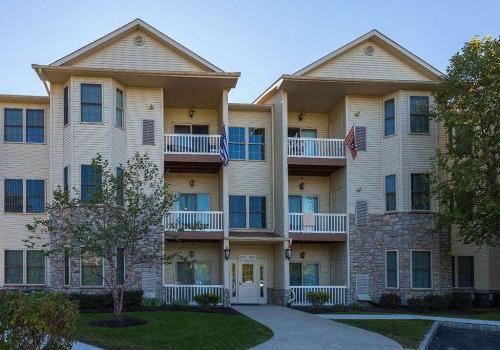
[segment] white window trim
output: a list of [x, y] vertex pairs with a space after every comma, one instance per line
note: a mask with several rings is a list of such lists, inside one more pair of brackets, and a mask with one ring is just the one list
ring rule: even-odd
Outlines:
[[318, 287], [323, 285], [320, 283], [322, 266], [321, 261], [301, 260], [303, 259], [301, 259], [300, 261], [294, 260], [290, 261], [290, 263], [296, 263], [301, 264], [301, 285], [299, 286], [306, 286], [304, 283], [304, 265], [307, 264], [313, 264], [318, 265], [318, 285], [311, 287]]
[[[382, 128], [383, 132], [382, 133], [384, 139], [389, 139], [396, 136], [398, 127], [397, 126], [397, 116], [399, 108], [397, 101], [398, 101], [397, 97], [394, 95], [383, 99], [382, 104], [383, 117]], [[394, 100], [394, 133], [389, 135], [385, 135], [386, 118], [385, 117], [385, 102], [390, 101], [390, 100]]]
[[[228, 144], [228, 153], [229, 151], [229, 144], [243, 144], [241, 143], [229, 142], [229, 128], [244, 128], [244, 143], [243, 141], [245, 152], [245, 159], [230, 159], [230, 161], [238, 161], [261, 162], [267, 162], [267, 152], [268, 148], [267, 143], [267, 128], [264, 126], [253, 126], [249, 127], [245, 126], [229, 125], [227, 130]], [[253, 159], [249, 159], [249, 144], [260, 144], [264, 145], [264, 159], [259, 160]], [[258, 129], [264, 129], [264, 143], [249, 143], [249, 128]]]
[[[474, 256], [472, 255], [453, 255], [455, 269], [453, 278], [454, 276], [455, 285], [451, 285], [453, 289], [464, 290], [468, 290], [475, 289], [476, 282], [475, 277], [475, 266], [476, 260]], [[458, 258], [461, 257], [472, 257], [473, 261], [473, 286], [471, 287], [459, 287], [458, 284], [458, 277], [459, 273], [458, 264]]]
[[84, 285], [82, 283], [82, 256], [80, 256], [80, 264], [79, 268], [80, 280], [80, 288], [103, 288], [105, 283], [104, 281], [105, 273], [104, 265], [104, 260], [101, 256], [102, 266], [102, 284], [100, 285], [94, 285], [90, 286]]
[[[125, 91], [121, 86], [115, 85], [114, 86], [114, 118], [113, 127], [114, 127], [120, 130], [126, 130], [126, 126], [125, 119], [126, 121], [125, 114], [125, 106], [126, 108], [125, 99]], [[116, 102], [117, 96], [117, 90], [120, 90], [122, 93], [123, 104], [122, 109], [123, 114], [122, 117], [122, 125], [121, 127], [116, 125], [116, 114], [117, 106]]]
[[[63, 93], [63, 129], [67, 128], [71, 123], [71, 97], [70, 99], [71, 93], [71, 86], [70, 84], [66, 84], [62, 89]], [[67, 88], [68, 90], [68, 123], [66, 124], [64, 124], [64, 89]]]
[[[384, 265], [385, 285], [385, 289], [392, 290], [399, 290], [399, 282], [400, 278], [399, 276], [400, 272], [399, 263], [399, 252], [396, 248], [392, 250], [385, 250], [384, 255]], [[396, 264], [397, 278], [397, 282], [396, 287], [389, 287], [387, 283], [388, 282], [387, 275], [387, 267], [388, 269], [387, 260], [387, 253], [389, 252], [396, 252]]]
[[407, 113], [407, 117], [408, 123], [407, 121], [408, 129], [408, 135], [430, 136], [431, 136], [431, 120], [429, 117], [429, 131], [427, 132], [412, 132], [411, 129], [411, 97], [427, 97], [429, 100], [429, 114], [431, 110], [431, 96], [427, 94], [410, 94], [408, 95], [407, 96], [407, 104], [408, 108]]
[[[384, 188], [384, 196], [385, 212], [388, 213], [396, 213], [398, 210], [398, 178], [397, 174], [388, 174], [383, 177], [384, 185], [383, 183]], [[387, 177], [389, 177], [390, 176], [394, 176], [395, 178], [395, 209], [393, 210], [387, 210]], [[411, 184], [411, 174], [410, 176], [410, 186]], [[410, 197], [411, 195], [411, 187], [410, 189]], [[410, 200], [411, 202], [411, 197]]]
[[[44, 283], [42, 284], [36, 283], [38, 284], [31, 284], [27, 283], [27, 251], [44, 251], [41, 249], [19, 249], [14, 248], [10, 249], [3, 249], [4, 255], [4, 261], [2, 261], [2, 264], [5, 264], [5, 251], [22, 251], [22, 283], [5, 283], [5, 279], [6, 277], [4, 273], [3, 285], [6, 286], [47, 286], [47, 257], [44, 257]], [[5, 271], [5, 265], [4, 268]]]
[[[237, 232], [238, 231], [253, 231], [257, 230], [265, 232], [270, 232], [268, 216], [269, 205], [268, 196], [266, 195], [252, 194], [254, 195], [232, 194], [228, 194], [231, 196], [243, 196], [245, 197], [246, 213], [246, 227], [244, 228], [233, 228], [229, 227], [229, 230]], [[248, 199], [251, 197], [261, 197], [265, 198], [266, 208], [265, 214], [266, 216], [266, 226], [263, 228], [256, 228], [250, 227], [250, 209], [249, 204], [250, 200]], [[230, 215], [230, 211], [228, 207], [228, 216]]]
[[[433, 206], [432, 190], [430, 181], [431, 181], [432, 172], [428, 170], [424, 170], [420, 171], [410, 171], [409, 176], [409, 204], [410, 212], [425, 213], [431, 213], [435, 210], [433, 210], [434, 204]], [[412, 175], [428, 175], [429, 177], [429, 184], [430, 188], [429, 195], [429, 205], [430, 209], [426, 210], [427, 209], [413, 209], [412, 198], [412, 187], [411, 185]]]
[[[433, 288], [433, 257], [432, 250], [420, 249], [413, 249], [411, 250], [410, 251], [410, 289], [415, 290], [432, 290]], [[413, 252], [429, 252], [430, 254], [430, 288], [413, 287], [413, 268], [412, 264], [413, 258]]]
[[[79, 108], [80, 112], [80, 124], [93, 125], [100, 125], [104, 124], [104, 90], [102, 82], [80, 82], [79, 84], [80, 104]], [[100, 85], [101, 87], [101, 121], [99, 122], [87, 122], [82, 120], [82, 93], [81, 95], [82, 89], [82, 85]]]
[[[179, 283], [178, 278], [177, 263], [181, 262], [182, 263], [189, 263], [183, 260], [175, 260], [172, 265], [173, 266], [173, 284], [177, 285], [181, 286], [185, 285]], [[208, 285], [212, 285], [212, 261], [208, 260], [195, 260], [197, 261], [192, 261], [193, 265], [193, 269], [196, 269], [195, 265], [198, 264], [207, 264], [209, 268], [210, 274], [210, 284]], [[164, 286], [167, 286], [172, 284], [172, 283], [165, 283], [164, 281]], [[197, 285], [195, 279], [194, 281], [194, 285]], [[164, 269], [166, 266], [166, 264], [164, 264]], [[195, 278], [195, 274], [193, 277]]]
[[[41, 212], [27, 212], [27, 180], [39, 180], [44, 181], [44, 205], [47, 205], [48, 198], [47, 193], [48, 195], [48, 189], [47, 187], [48, 179], [44, 178], [35, 178], [13, 177], [4, 177], [0, 179], [2, 182], [2, 186], [5, 186], [5, 180], [22, 180], [23, 188], [23, 212], [5, 212], [5, 187], [4, 189], [4, 193], [1, 199], [2, 205], [1, 210], [4, 215], [21, 215], [25, 216], [28, 215], [30, 216], [43, 215], [48, 212], [45, 210]], [[22, 249], [11, 249], [14, 250], [24, 250]]]

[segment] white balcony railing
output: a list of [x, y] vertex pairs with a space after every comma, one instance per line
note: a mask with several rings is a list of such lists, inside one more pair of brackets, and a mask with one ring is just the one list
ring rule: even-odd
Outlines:
[[307, 293], [310, 292], [315, 291], [315, 292], [319, 291], [328, 293], [329, 297], [328, 302], [324, 305], [346, 304], [346, 296], [347, 286], [291, 286], [291, 295], [290, 304], [300, 306], [307, 305], [311, 304], [307, 298]]
[[166, 214], [164, 220], [164, 226], [166, 231], [179, 231], [183, 230], [188, 231], [223, 231], [223, 211], [173, 211]]
[[288, 157], [295, 157], [318, 158], [345, 158], [345, 148], [342, 139], [312, 138], [304, 138], [288, 137]]
[[346, 222], [346, 214], [330, 214], [308, 213], [289, 213], [289, 232], [314, 233], [341, 233], [345, 232]]
[[223, 301], [223, 285], [183, 285], [169, 284], [164, 286], [165, 288], [164, 302], [167, 304], [171, 304], [176, 301], [187, 301], [187, 303], [191, 305], [196, 304], [194, 300], [194, 296], [207, 293], [215, 294], [219, 296], [219, 305], [221, 305]]
[[220, 136], [218, 135], [183, 134], [164, 134], [164, 152], [168, 154], [186, 154], [209, 155], [218, 155], [220, 151], [219, 147], [220, 143]]

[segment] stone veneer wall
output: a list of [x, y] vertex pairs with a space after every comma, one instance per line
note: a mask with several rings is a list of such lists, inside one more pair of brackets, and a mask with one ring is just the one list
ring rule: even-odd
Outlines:
[[278, 305], [287, 305], [291, 295], [290, 289], [283, 289], [273, 288], [271, 294], [268, 294], [268, 304], [270, 299], [270, 303]]
[[[449, 292], [451, 288], [451, 246], [449, 232], [433, 232], [434, 222], [433, 214], [427, 213], [394, 213], [383, 215], [368, 215], [368, 222], [366, 226], [356, 226], [354, 215], [349, 215], [349, 222], [350, 280], [351, 284], [349, 301], [356, 301], [356, 273], [369, 274], [369, 294], [372, 301], [378, 302], [380, 295], [386, 292], [395, 292], [399, 294], [404, 302], [409, 298], [429, 294], [441, 294]], [[432, 278], [432, 289], [418, 290], [411, 288], [411, 273], [410, 268], [411, 250], [431, 250]], [[386, 290], [385, 285], [385, 250], [398, 250], [399, 264], [399, 290]]]

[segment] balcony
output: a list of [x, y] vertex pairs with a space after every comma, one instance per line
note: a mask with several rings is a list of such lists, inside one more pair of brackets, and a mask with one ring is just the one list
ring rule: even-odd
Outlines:
[[342, 139], [316, 138], [288, 137], [288, 166], [290, 175], [328, 175], [332, 173], [338, 168], [346, 165], [345, 147]]
[[345, 234], [346, 226], [346, 214], [334, 214], [312, 213], [289, 213], [289, 233], [312, 234]]
[[164, 227], [168, 237], [166, 238], [171, 238], [185, 240], [218, 240], [223, 238], [223, 211], [171, 211], [164, 216]]
[[191, 134], [164, 134], [164, 149], [165, 169], [174, 172], [194, 172], [213, 173], [217, 172], [221, 164], [220, 154], [220, 135]]

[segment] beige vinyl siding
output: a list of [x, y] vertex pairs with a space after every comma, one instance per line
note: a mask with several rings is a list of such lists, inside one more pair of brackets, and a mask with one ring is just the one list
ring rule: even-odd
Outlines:
[[[436, 154], [438, 135], [435, 121], [429, 121], [429, 134], [416, 134], [410, 133], [410, 96], [428, 96], [431, 107], [433, 103], [433, 99], [429, 91], [400, 91], [399, 114], [401, 121], [400, 132], [402, 136], [402, 189], [402, 207], [404, 211], [411, 211], [411, 173], [430, 173], [432, 169], [432, 157]], [[436, 211], [438, 204], [436, 200], [431, 200], [431, 210]]]
[[[159, 71], [180, 71], [201, 72], [206, 70], [202, 69], [200, 65], [195, 63], [179, 53], [177, 50], [162, 43], [151, 36], [140, 30], [136, 30], [113, 43], [70, 64], [72, 66], [78, 67], [95, 68], [128, 69]], [[139, 46], [134, 44], [133, 38], [139, 35], [145, 37], [145, 43]]]
[[302, 121], [298, 119], [299, 113], [297, 112], [289, 112], [288, 117], [288, 128], [311, 129], [315, 129], [317, 132], [317, 138], [330, 138], [329, 129], [329, 118], [328, 114], [324, 113], [314, 113], [304, 112]]
[[496, 291], [500, 291], [500, 258], [499, 260], [500, 252], [500, 247], [489, 247], [489, 254], [490, 258], [489, 263], [489, 271], [490, 273], [489, 277], [490, 283], [490, 288]]
[[[18, 250], [22, 250], [26, 249], [23, 240], [28, 238], [28, 232], [25, 225], [33, 222], [34, 217], [39, 217], [44, 214], [6, 213], [4, 208], [5, 204], [4, 179], [21, 179], [26, 180], [30, 179], [45, 180], [46, 202], [50, 200], [50, 141], [50, 125], [49, 106], [46, 104], [32, 104], [10, 103], [0, 103], [0, 224], [0, 287], [4, 282], [4, 251], [13, 249]], [[25, 131], [26, 127], [25, 118], [26, 109], [43, 109], [45, 121], [45, 144], [32, 144], [10, 143], [4, 142], [4, 108], [16, 108], [23, 109], [23, 138], [25, 138]], [[23, 181], [24, 201], [23, 207], [26, 211], [26, 181]]]
[[[249, 161], [231, 160], [227, 168], [226, 167], [229, 185], [229, 195], [266, 196], [267, 230], [273, 230], [273, 190], [272, 161], [273, 157], [272, 152], [272, 122], [270, 112], [261, 112], [234, 110], [229, 110], [229, 127], [245, 127], [245, 139], [248, 144], [248, 127], [261, 128], [265, 128], [265, 155], [266, 159], [263, 161]], [[248, 146], [245, 151], [248, 158]]]
[[219, 134], [221, 126], [219, 123], [219, 116], [217, 110], [201, 109], [195, 109], [192, 119], [189, 115], [189, 109], [171, 108], [166, 108], [164, 112], [164, 129], [166, 134], [174, 133], [174, 125], [208, 125], [209, 129], [209, 134]]
[[[184, 257], [196, 262], [205, 263], [209, 263], [210, 271], [211, 284], [222, 284], [222, 276], [221, 251], [221, 247], [219, 243], [191, 243], [167, 242], [165, 245], [165, 249], [167, 256], [177, 254], [172, 263], [164, 265], [164, 284], [173, 284], [177, 282], [176, 262], [182, 262]], [[190, 251], [194, 251], [194, 255], [191, 259], [189, 255]]]
[[[266, 266], [266, 283], [267, 288], [273, 288], [274, 283], [273, 279], [274, 273], [274, 252], [273, 245], [264, 245], [242, 244], [235, 243], [231, 242], [230, 246], [231, 252], [230, 262], [238, 262], [242, 256], [248, 256], [250, 255], [255, 256], [255, 261], [261, 261], [265, 262]], [[277, 274], [281, 274], [279, 273], [283, 270], [277, 269]], [[271, 295], [268, 295], [268, 300], [270, 300]]]
[[[303, 76], [317, 77], [360, 79], [399, 80], [422, 80], [429, 81], [429, 78], [419, 72], [374, 42], [372, 41], [366, 41], [356, 46], [337, 57], [324, 63]], [[370, 45], [374, 47], [374, 52], [372, 56], [366, 55], [363, 49]]]
[[[356, 159], [354, 161], [348, 152], [347, 156], [348, 186], [347, 190], [348, 196], [348, 214], [354, 214], [356, 201], [361, 200], [367, 200], [368, 204], [368, 212], [371, 214], [380, 214], [385, 211], [383, 191], [383, 182], [381, 174], [381, 117], [380, 98], [376, 97], [352, 96], [347, 96], [347, 125], [365, 126], [367, 133], [367, 151], [359, 151]], [[359, 112], [359, 117], [354, 116]], [[362, 190], [357, 191], [358, 187]]]
[[[165, 176], [165, 180], [167, 184], [169, 193], [203, 193], [210, 194], [210, 207], [212, 211], [217, 211], [221, 210], [219, 204], [219, 178], [218, 174], [209, 174], [187, 173], [170, 173]], [[189, 184], [190, 180], [194, 180], [194, 185], [192, 188]]]
[[[329, 177], [323, 176], [289, 176], [288, 181], [288, 195], [314, 196], [318, 197], [319, 203], [319, 213], [330, 213], [330, 198]], [[305, 185], [304, 190], [300, 190], [299, 186], [302, 181]]]
[[346, 194], [347, 178], [346, 176], [347, 172], [345, 166], [335, 171], [330, 177], [331, 201], [330, 199], [332, 213], [346, 213]]
[[343, 98], [330, 110], [329, 115], [329, 124], [330, 136], [328, 137], [344, 139], [346, 132], [345, 134], [346, 127], [345, 123], [346, 119], [345, 111], [346, 109], [345, 98]]

